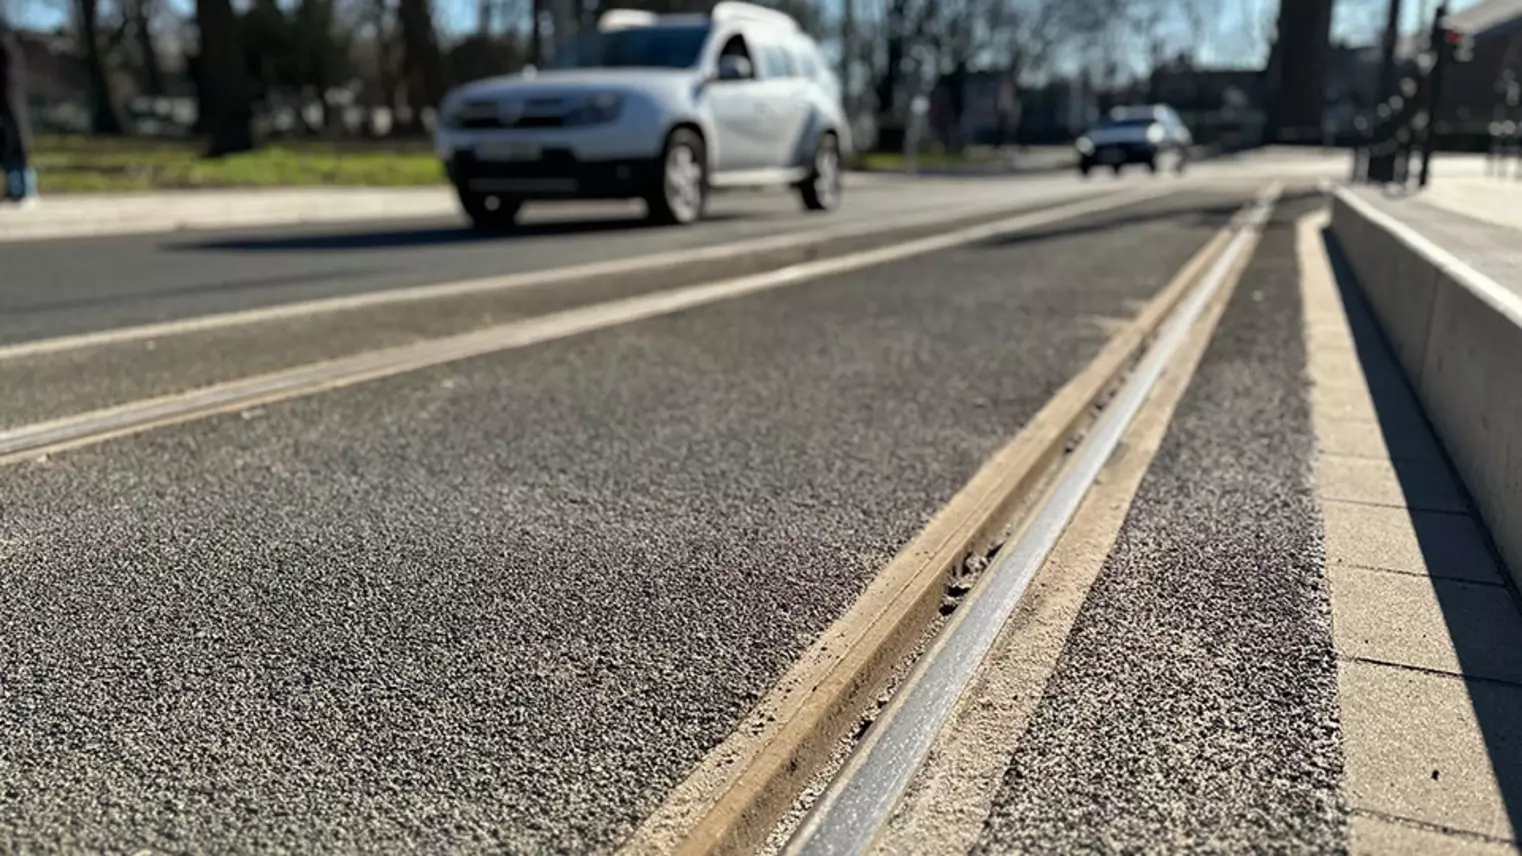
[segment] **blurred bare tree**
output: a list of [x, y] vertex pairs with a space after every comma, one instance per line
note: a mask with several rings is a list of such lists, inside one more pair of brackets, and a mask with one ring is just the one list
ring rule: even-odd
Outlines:
[[543, 64], [545, 56], [545, 50], [543, 28], [544, 20], [547, 13], [545, 0], [531, 0], [530, 11], [530, 39], [529, 62], [535, 65]]
[[208, 156], [216, 157], [248, 150], [254, 146], [252, 101], [238, 18], [228, 0], [196, 0], [196, 13], [200, 45], [200, 106], [204, 128], [209, 137], [207, 149]]
[[[294, 133], [338, 133], [357, 128], [351, 117], [335, 126], [333, 105], [355, 103], [369, 109], [364, 127], [386, 133], [376, 111], [404, 119], [406, 130], [421, 131], [424, 110], [436, 105], [449, 84], [507, 72], [545, 59], [553, 0], [476, 0], [464, 27], [441, 29], [433, 0], [196, 0], [194, 17], [182, 22], [170, 0], [0, 0], [13, 9], [19, 4], [67, 7], [90, 94], [90, 125], [101, 133], [119, 132], [124, 126], [116, 90], [155, 97], [184, 90], [177, 60], [183, 43], [195, 53], [191, 73], [201, 92], [201, 132], [215, 134], [217, 151], [245, 146], [244, 120], [301, 104]], [[857, 0], [849, 33], [840, 8], [818, 0], [756, 0], [792, 15], [817, 39], [852, 50], [841, 61], [851, 103], [875, 101], [879, 140], [890, 147], [914, 94], [935, 86], [938, 120], [948, 129], [960, 128], [970, 97], [982, 104], [996, 91], [1000, 141], [1017, 129], [1028, 96], [1058, 81], [1086, 99], [1121, 90], [1144, 97], [1154, 69], [1199, 67], [1209, 55], [1250, 53], [1247, 43], [1268, 39], [1247, 27], [1224, 27], [1226, 12], [1236, 0], [881, 0], [881, 4]], [[715, 0], [572, 0], [570, 24], [586, 27], [608, 6], [659, 11], [706, 11]], [[1387, 0], [1337, 0], [1340, 20], [1362, 20]], [[174, 38], [185, 27], [190, 39]], [[331, 92], [350, 93], [335, 102]]]
[[154, 37], [153, 27], [160, 13], [160, 3], [155, 0], [125, 0], [125, 21], [135, 43], [135, 60], [140, 72], [139, 76], [144, 93], [151, 96], [161, 96], [167, 91], [165, 75]]
[[829, 34], [827, 17], [819, 0], [761, 0], [762, 4], [786, 13], [798, 21], [800, 28], [815, 38], [823, 41]]
[[432, 6], [429, 0], [399, 0], [398, 15], [402, 48], [402, 64], [408, 103], [411, 110], [410, 128], [418, 129], [422, 128], [422, 110], [436, 106], [443, 97], [445, 86], [443, 63], [434, 22]]
[[104, 135], [118, 135], [124, 132], [125, 126], [106, 59], [106, 48], [101, 30], [100, 0], [78, 0], [75, 6], [77, 35], [80, 40], [90, 104], [90, 119], [92, 133]]

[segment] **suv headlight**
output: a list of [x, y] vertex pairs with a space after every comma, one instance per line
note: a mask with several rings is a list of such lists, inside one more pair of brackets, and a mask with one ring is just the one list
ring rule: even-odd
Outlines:
[[488, 97], [468, 97], [451, 95], [445, 97], [438, 109], [436, 127], [453, 130], [464, 129], [471, 120], [495, 119], [500, 105], [496, 99]]
[[613, 121], [619, 116], [623, 103], [623, 96], [605, 92], [588, 98], [566, 116], [566, 123], [573, 125], [599, 124]]
[[454, 129], [459, 127], [463, 103], [463, 99], [449, 94], [443, 100], [439, 107], [437, 121], [437, 127], [441, 128]]
[[1153, 144], [1158, 144], [1163, 142], [1166, 136], [1164, 129], [1160, 124], [1152, 124], [1147, 128], [1146, 135], [1147, 140]]
[[1086, 136], [1080, 136], [1076, 141], [1075, 145], [1078, 151], [1084, 155], [1091, 155], [1094, 151], [1094, 146], [1091, 140]]

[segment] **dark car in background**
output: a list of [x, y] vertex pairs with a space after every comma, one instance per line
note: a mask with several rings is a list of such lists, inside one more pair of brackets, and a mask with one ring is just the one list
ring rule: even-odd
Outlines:
[[1080, 174], [1087, 176], [1095, 167], [1108, 167], [1118, 176], [1127, 165], [1144, 165], [1152, 172], [1165, 167], [1182, 172], [1188, 159], [1188, 153], [1193, 141], [1190, 132], [1173, 109], [1164, 105], [1116, 107], [1102, 120], [1090, 128], [1076, 140]]

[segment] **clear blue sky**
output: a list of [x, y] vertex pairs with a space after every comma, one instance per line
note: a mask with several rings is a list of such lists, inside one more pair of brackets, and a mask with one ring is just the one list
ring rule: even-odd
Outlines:
[[[1261, 65], [1267, 54], [1267, 41], [1279, 0], [1218, 0], [1223, 13], [1217, 30], [1200, 56], [1205, 63], [1245, 66]], [[1373, 42], [1383, 25], [1388, 0], [1335, 0], [1334, 37], [1355, 42]], [[0, 9], [8, 8], [20, 26], [48, 29], [62, 25], [67, 13], [68, 0], [0, 0]], [[472, 27], [477, 0], [435, 0], [443, 28], [459, 31]], [[1434, 10], [1439, 0], [1403, 0], [1403, 28], [1409, 31], [1417, 28], [1425, 10]], [[1473, 5], [1481, 0], [1450, 0], [1454, 11]], [[189, 0], [169, 0], [172, 7], [187, 11], [192, 4]], [[824, 0], [827, 8], [838, 9], [841, 0]], [[871, 6], [875, 0], [857, 0]]]

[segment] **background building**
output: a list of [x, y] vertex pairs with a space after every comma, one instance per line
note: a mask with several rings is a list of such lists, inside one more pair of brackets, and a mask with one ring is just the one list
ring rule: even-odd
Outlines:
[[1277, 34], [1266, 69], [1266, 135], [1270, 140], [1286, 142], [1318, 142], [1323, 140], [1332, 9], [1332, 0], [1280, 0]]
[[[1508, 88], [1514, 98], [1518, 95], [1518, 82], [1522, 80], [1522, 0], [1485, 0], [1476, 5], [1449, 16], [1449, 26], [1473, 39], [1472, 59], [1467, 63], [1450, 65], [1447, 70], [1437, 117], [1436, 131], [1449, 144], [1471, 148], [1486, 145], [1491, 121], [1522, 118], [1522, 111], [1517, 104], [1508, 104]], [[1409, 62], [1425, 39], [1411, 38], [1403, 41], [1402, 54]]]

